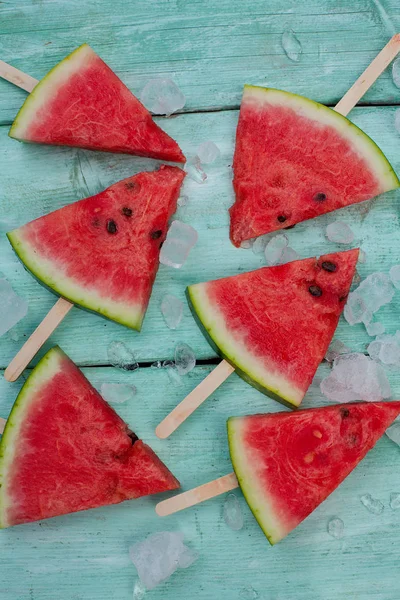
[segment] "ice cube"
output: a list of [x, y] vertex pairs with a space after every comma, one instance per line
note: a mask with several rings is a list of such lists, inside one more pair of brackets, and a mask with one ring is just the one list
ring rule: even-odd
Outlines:
[[101, 395], [107, 402], [112, 403], [122, 403], [126, 402], [134, 397], [136, 393], [136, 387], [124, 384], [106, 383], [101, 384]]
[[198, 148], [196, 154], [202, 164], [211, 164], [220, 157], [220, 150], [214, 142], [210, 141], [206, 141], [201, 144]]
[[330, 536], [331, 536], [338, 539], [343, 537], [344, 531], [344, 522], [339, 518], [333, 518], [331, 519], [330, 519], [327, 526], [327, 530]]
[[243, 587], [239, 593], [239, 596], [240, 600], [256, 600], [259, 598], [259, 594], [251, 585], [244, 588]]
[[189, 197], [186, 195], [181, 195], [178, 199], [177, 204], [179, 205], [177, 206], [183, 207], [187, 206], [187, 205], [189, 201]]
[[360, 249], [359, 252], [358, 263], [363, 264], [366, 262], [367, 256], [364, 250]]
[[175, 360], [175, 364], [179, 375], [182, 376], [188, 373], [195, 367], [196, 361], [195, 355], [193, 351], [190, 346], [184, 343], [178, 343], [175, 349], [175, 354], [174, 356]]
[[1, 277], [0, 282], [0, 337], [8, 331], [17, 323], [26, 316], [28, 309], [28, 304], [22, 298], [15, 294], [9, 282], [5, 279]]
[[140, 96], [140, 100], [148, 110], [154, 114], [164, 115], [168, 116], [184, 107], [186, 101], [185, 97], [174, 81], [168, 78], [156, 78], [148, 81], [142, 90]]
[[341, 221], [336, 221], [329, 224], [326, 229], [326, 237], [332, 242], [340, 244], [349, 244], [353, 242], [354, 238], [354, 234], [350, 228], [345, 222]]
[[205, 183], [207, 179], [207, 174], [203, 169], [200, 160], [196, 155], [195, 157], [191, 158], [186, 162], [185, 166], [185, 170], [189, 178], [196, 182], [196, 183], [201, 184]]
[[258, 237], [254, 239], [254, 241], [252, 245], [252, 249], [253, 253], [257, 255], [259, 254], [263, 254], [265, 251], [266, 246], [270, 237], [269, 233]]
[[182, 383], [181, 377], [176, 366], [175, 362], [171, 360], [167, 360], [162, 363], [162, 367], [166, 372], [171, 382], [172, 383], [177, 386], [180, 386]]
[[394, 365], [400, 367], [400, 331], [397, 331], [395, 335], [386, 335], [388, 334], [377, 335], [376, 340], [370, 343], [367, 350], [369, 355], [375, 360], [378, 360], [387, 365]]
[[300, 258], [296, 251], [290, 247], [289, 246], [285, 248], [284, 248], [280, 259], [278, 263], [279, 264], [283, 264], [297, 260]]
[[329, 362], [333, 362], [335, 358], [342, 354], [347, 354], [352, 353], [350, 349], [338, 339], [333, 339], [325, 355], [325, 359]]
[[382, 366], [370, 358], [360, 353], [353, 353], [340, 355], [334, 359], [332, 371], [321, 383], [321, 392], [329, 399], [336, 402], [349, 402], [357, 400], [372, 401], [379, 401], [391, 396], [390, 386]]
[[392, 67], [392, 77], [393, 81], [396, 86], [396, 87], [400, 88], [400, 59], [397, 59], [393, 62]]
[[267, 244], [265, 248], [265, 256], [267, 264], [271, 266], [277, 265], [282, 258], [285, 249], [288, 245], [288, 237], [284, 234], [278, 234], [270, 240]]
[[357, 289], [350, 293], [344, 311], [344, 316], [350, 325], [363, 322], [365, 324], [371, 323], [372, 315], [376, 312], [384, 305], [391, 302], [395, 292], [394, 288], [388, 276], [383, 273], [376, 272], [371, 274], [361, 282]]
[[183, 543], [184, 537], [183, 533], [173, 532], [159, 532], [151, 535], [141, 542], [139, 542], [130, 547], [129, 551], [130, 557], [136, 568], [140, 579], [147, 590], [151, 590], [161, 583], [167, 580], [179, 567], [186, 568], [192, 564], [197, 558], [197, 554], [193, 552]]
[[252, 247], [253, 243], [253, 239], [248, 239], [250, 240], [243, 240], [240, 245], [241, 248], [244, 249], [248, 249]]
[[244, 521], [240, 503], [236, 495], [232, 493], [229, 493], [224, 502], [223, 513], [225, 523], [233, 530], [236, 531], [242, 529]]
[[139, 365], [134, 354], [123, 342], [119, 341], [114, 341], [109, 344], [107, 350], [108, 358], [111, 364], [115, 367], [123, 369], [128, 371], [132, 371], [138, 369]]
[[134, 585], [133, 596], [133, 600], [143, 600], [144, 597], [146, 592], [146, 589], [142, 582], [141, 582], [139, 578], [135, 583]]
[[161, 302], [161, 311], [164, 318], [165, 322], [170, 329], [176, 329], [179, 325], [181, 321], [183, 313], [183, 303], [175, 296], [170, 294], [166, 294], [163, 298]]
[[396, 131], [400, 134], [400, 109], [397, 109], [395, 112], [395, 116], [394, 123]]
[[385, 327], [382, 323], [376, 322], [372, 322], [368, 323], [365, 323], [365, 327], [368, 334], [371, 337], [383, 334], [385, 331]]
[[396, 289], [400, 289], [400, 264], [391, 267], [389, 274], [392, 282]]
[[302, 51], [302, 47], [300, 42], [292, 29], [284, 31], [281, 41], [283, 49], [289, 59], [295, 62], [299, 62]]
[[196, 230], [193, 227], [178, 220], [174, 220], [170, 227], [165, 241], [161, 248], [160, 255], [160, 263], [175, 268], [181, 268], [186, 261], [192, 248], [196, 243], [198, 239], [198, 235]]
[[390, 507], [392, 510], [396, 510], [400, 509], [400, 493], [391, 493], [390, 496]]
[[395, 443], [400, 446], [400, 422], [396, 421], [386, 430], [386, 434], [389, 438], [391, 440]]
[[383, 504], [380, 500], [376, 499], [375, 499], [369, 494], [365, 494], [360, 497], [360, 499], [361, 503], [366, 507], [369, 512], [377, 515], [382, 513], [384, 509], [384, 505]]
[[155, 362], [151, 364], [151, 368], [155, 368], [157, 369], [162, 368], [162, 362], [158, 360], [158, 361]]

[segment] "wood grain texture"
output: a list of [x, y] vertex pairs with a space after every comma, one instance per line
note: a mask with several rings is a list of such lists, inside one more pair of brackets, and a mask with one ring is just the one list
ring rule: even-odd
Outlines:
[[[179, 572], [167, 584], [146, 594], [149, 600], [186, 600], [191, 597], [201, 600], [215, 600], [219, 598], [246, 598], [246, 589], [252, 586], [262, 600], [399, 600], [399, 584], [396, 567], [400, 559], [398, 539], [400, 512], [391, 510], [388, 505], [390, 493], [399, 491], [399, 448], [385, 436], [333, 495], [289, 536], [275, 547], [270, 547], [239, 491], [235, 491], [244, 514], [244, 528], [238, 532], [230, 531], [223, 519], [224, 495], [165, 519], [155, 516], [155, 505], [164, 495], [0, 531], [2, 578], [0, 590], [0, 600], [131, 600], [136, 573], [128, 558], [129, 545], [156, 531], [182, 531], [189, 545], [200, 553], [200, 559], [190, 569]], [[181, 387], [173, 386], [164, 371], [145, 368], [131, 374], [111, 368], [88, 368], [83, 371], [98, 389], [103, 382], [131, 383], [137, 386], [137, 395], [130, 403], [114, 406], [140, 437], [150, 444], [181, 481], [182, 489], [188, 489], [231, 472], [225, 428], [228, 416], [282, 410], [279, 404], [265, 397], [233, 374], [199, 410], [167, 441], [157, 440], [153, 428], [168, 410], [209, 372], [210, 367], [200, 367], [185, 377]], [[9, 384], [0, 377], [0, 415], [6, 417], [21, 383]], [[386, 506], [381, 516], [370, 515], [358, 500], [366, 492], [381, 500]], [[326, 530], [328, 519], [339, 516], [346, 524], [343, 540], [331, 539]], [[313, 385], [305, 400], [305, 407], [327, 404], [319, 395], [317, 385]], [[400, 394], [400, 373], [393, 373], [390, 378], [394, 394]], [[319, 379], [329, 372], [325, 364], [318, 370]]]

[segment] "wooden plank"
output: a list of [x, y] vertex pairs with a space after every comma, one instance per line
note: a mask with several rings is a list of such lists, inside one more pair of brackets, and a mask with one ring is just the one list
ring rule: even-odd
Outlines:
[[[50, 344], [58, 343], [81, 365], [108, 365], [107, 346], [111, 340], [122, 340], [137, 352], [139, 360], [146, 361], [171, 358], [177, 341], [189, 342], [200, 359], [215, 358], [215, 354], [204, 339], [191, 316], [184, 297], [185, 287], [189, 284], [257, 268], [265, 264], [262, 256], [255, 256], [251, 250], [235, 249], [228, 239], [228, 208], [234, 199], [231, 184], [231, 167], [237, 111], [227, 111], [217, 113], [180, 115], [174, 118], [160, 120], [167, 131], [178, 139], [187, 155], [192, 155], [200, 142], [210, 138], [217, 143], [223, 153], [221, 159], [207, 169], [209, 176], [206, 184], [199, 185], [187, 178], [183, 192], [190, 197], [188, 206], [179, 208], [176, 217], [192, 224], [199, 231], [199, 241], [181, 271], [160, 266], [149, 309], [141, 335], [116, 324], [74, 308], [50, 340]], [[72, 201], [97, 192], [119, 179], [146, 168], [152, 168], [155, 163], [149, 160], [69, 149], [20, 144], [8, 138], [6, 127], [0, 127], [0, 159], [2, 166], [2, 177], [0, 181], [0, 229], [4, 232]], [[367, 263], [358, 267], [362, 277], [376, 270], [388, 271], [398, 261], [398, 237], [399, 219], [397, 207], [398, 191], [375, 201], [343, 210], [299, 225], [287, 232], [290, 245], [303, 257], [336, 250], [340, 247], [327, 241], [324, 236], [325, 224], [339, 217], [351, 225], [355, 233], [355, 245], [361, 245], [367, 254]], [[0, 366], [5, 367], [22, 344], [24, 337], [32, 332], [54, 303], [54, 297], [37, 283], [20, 265], [5, 236], [0, 236], [1, 270], [14, 286], [17, 293], [29, 300], [30, 308], [27, 316], [16, 328], [21, 340], [0, 343]], [[393, 127], [395, 107], [357, 108], [352, 114], [354, 121], [375, 139], [399, 173], [398, 136]], [[177, 331], [168, 331], [158, 307], [165, 293], [176, 294], [184, 303], [184, 317]], [[369, 339], [362, 326], [349, 327], [342, 319], [336, 335], [355, 350], [364, 350]], [[400, 299], [398, 293], [393, 302], [378, 313], [389, 332], [396, 330]]]
[[[398, 492], [399, 450], [389, 439], [383, 438], [355, 471], [325, 503], [283, 542], [271, 549], [239, 491], [235, 492], [244, 514], [244, 528], [238, 532], [231, 531], [223, 521], [223, 496], [171, 517], [160, 519], [154, 513], [155, 504], [165, 496], [144, 499], [115, 506], [0, 531], [2, 574], [1, 597], [19, 600], [73, 600], [129, 600], [137, 574], [127, 558], [129, 545], [156, 531], [182, 531], [188, 544], [200, 554], [199, 562], [189, 569], [180, 571], [170, 581], [151, 592], [151, 598], [186, 600], [189, 594], [199, 600], [246, 596], [246, 589], [253, 588], [260, 599], [308, 600], [312, 598], [328, 600], [397, 600], [399, 587], [396, 567], [400, 559], [398, 536], [400, 512], [391, 510], [388, 505], [390, 493]], [[197, 413], [166, 442], [156, 439], [153, 427], [175, 403], [180, 392], [169, 381], [165, 372], [149, 369], [128, 373], [109, 368], [92, 368], [83, 370], [97, 388], [104, 382], [130, 383], [137, 386], [138, 394], [129, 404], [115, 405], [119, 413], [155, 450], [181, 480], [184, 490], [231, 472], [224, 421], [231, 415], [283, 410], [279, 405], [247, 385], [234, 374]], [[8, 384], [0, 376], [0, 415], [6, 417], [21, 383]], [[380, 499], [386, 506], [381, 516], [370, 515], [361, 504], [359, 497], [367, 492]], [[328, 519], [339, 516], [345, 523], [344, 537], [341, 541], [330, 538], [326, 530]], [[210, 371], [208, 367], [202, 367], [187, 375], [181, 388], [183, 396]], [[322, 403], [315, 385], [305, 400], [304, 407]], [[390, 373], [393, 390], [400, 394], [400, 374]], [[327, 375], [327, 365], [320, 367], [318, 378]]]
[[[149, 78], [158, 76], [174, 78], [187, 97], [186, 110], [234, 107], [239, 105], [243, 82], [295, 90], [325, 103], [335, 104], [396, 30], [400, 30], [400, 9], [397, 0], [386, 0], [382, 11], [379, 3], [360, 0], [351, 3], [327, 1], [323, 5], [317, 0], [301, 3], [290, 0], [283, 5], [277, 0], [266, 3], [261, 0], [248, 2], [244, 13], [242, 0], [209, 0], [193, 2], [158, 0], [151, 2], [140, 0], [133, 2], [97, 0], [85, 2], [77, 12], [74, 2], [63, 0], [42, 3], [21, 0], [17, 3], [3, 4], [1, 9], [3, 18], [0, 34], [0, 54], [2, 59], [34, 77], [41, 78], [60, 60], [82, 42], [88, 42], [123, 79], [133, 92], [138, 93]], [[26, 95], [5, 82], [0, 82], [0, 123], [11, 123]], [[364, 102], [383, 104], [399, 102], [399, 93], [387, 72], [368, 93]], [[291, 27], [304, 47], [300, 63], [293, 63], [286, 57], [281, 44], [282, 32]]]

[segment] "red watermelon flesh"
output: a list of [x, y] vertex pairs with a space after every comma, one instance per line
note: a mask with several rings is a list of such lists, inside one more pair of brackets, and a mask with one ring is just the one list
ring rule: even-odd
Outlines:
[[177, 167], [162, 166], [158, 171], [144, 172], [116, 183], [99, 194], [71, 204], [33, 221], [7, 234], [14, 249], [24, 264], [42, 283], [61, 296], [80, 306], [100, 313], [104, 316], [130, 327], [140, 330], [159, 264], [159, 249], [166, 236], [169, 219], [175, 211], [180, 189], [185, 173]]
[[14, 138], [27, 142], [79, 147], [88, 149], [130, 154], [183, 163], [185, 158], [177, 143], [154, 122], [150, 113], [128, 89], [114, 73], [87, 44], [83, 44], [51, 70], [39, 83], [25, 101], [14, 122], [9, 135]]
[[228, 419], [228, 433], [231, 458], [240, 486], [253, 513], [271, 544], [275, 544], [287, 535], [335, 490], [372, 448], [388, 427], [400, 413], [400, 402], [378, 402], [374, 403], [354, 403], [285, 413], [265, 414]]
[[354, 203], [364, 201], [384, 192], [399, 187], [400, 183], [391, 166], [376, 144], [363, 132], [347, 119], [333, 110], [303, 97], [283, 91], [245, 85], [236, 136], [236, 146], [233, 165], [236, 200], [230, 211], [231, 222], [230, 235], [232, 243], [238, 247], [242, 241], [276, 230], [288, 227], [300, 222]]
[[272, 395], [292, 406], [299, 406], [330, 343], [346, 301], [354, 274], [358, 256], [358, 249], [301, 260], [273, 267], [265, 267], [251, 272], [204, 283], [188, 286], [188, 296], [192, 309], [210, 343], [214, 346], [219, 354], [234, 366], [239, 375], [266, 394]]
[[0, 445], [0, 527], [6, 527], [106, 505], [178, 488], [180, 484], [151, 449], [134, 435], [125, 423], [103, 399], [74, 364], [59, 348], [55, 347], [48, 352], [33, 371], [21, 390], [9, 417]]

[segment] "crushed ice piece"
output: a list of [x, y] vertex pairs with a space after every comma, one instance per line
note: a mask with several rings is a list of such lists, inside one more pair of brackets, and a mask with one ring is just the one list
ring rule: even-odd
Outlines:
[[400, 331], [398, 330], [394, 335], [382, 334], [378, 334], [375, 340], [369, 344], [367, 351], [371, 358], [378, 360], [384, 364], [400, 367]]
[[284, 234], [278, 234], [270, 240], [267, 244], [265, 248], [265, 255], [266, 261], [269, 266], [277, 265], [282, 258], [285, 249], [288, 245], [288, 237]]
[[196, 364], [196, 360], [195, 355], [193, 351], [190, 346], [184, 343], [178, 343], [175, 349], [175, 356], [174, 354], [175, 361], [175, 365], [179, 375], [182, 376], [190, 372], [194, 368]]
[[123, 369], [129, 371], [133, 371], [139, 368], [139, 365], [134, 354], [123, 342], [119, 341], [114, 341], [109, 344], [107, 350], [108, 358], [111, 364], [115, 367]]
[[395, 293], [393, 286], [388, 276], [383, 273], [376, 272], [371, 274], [365, 279], [360, 284], [354, 291], [349, 294], [347, 302], [344, 309], [344, 317], [350, 325], [363, 322], [365, 324], [371, 323], [372, 316], [380, 308], [391, 301]]
[[320, 388], [322, 393], [329, 399], [336, 402], [350, 402], [358, 400], [371, 401], [380, 401], [391, 396], [391, 390], [385, 372], [380, 364], [361, 353], [354, 353], [340, 355], [334, 359], [332, 371], [327, 377], [322, 380]]
[[254, 239], [254, 241], [252, 245], [252, 249], [253, 253], [257, 255], [259, 254], [263, 254], [265, 251], [266, 246], [270, 237], [269, 234], [265, 234], [258, 237]]
[[350, 349], [338, 339], [333, 339], [329, 346], [327, 351], [325, 355], [325, 360], [328, 362], [333, 362], [335, 358], [342, 354], [347, 354], [352, 353]]
[[140, 579], [139, 579], [135, 582], [134, 586], [133, 595], [133, 600], [143, 600], [144, 597], [146, 593], [146, 589]]
[[135, 396], [136, 392], [136, 387], [124, 384], [106, 383], [101, 384], [101, 395], [107, 402], [112, 403], [124, 403], [131, 399]]
[[178, 206], [182, 207], [187, 206], [187, 205], [189, 201], [189, 197], [187, 195], [183, 195], [179, 197], [177, 202]]
[[156, 369], [162, 368], [162, 362], [159, 360], [151, 364], [151, 368], [158, 368]]
[[389, 274], [391, 280], [396, 289], [400, 289], [400, 266], [399, 264], [391, 267]]
[[282, 47], [286, 54], [289, 59], [295, 62], [299, 62], [302, 51], [302, 47], [300, 42], [292, 29], [289, 29], [284, 32], [281, 39]]
[[288, 247], [284, 248], [280, 259], [278, 263], [279, 264], [285, 264], [299, 259], [300, 258], [297, 252], [292, 248], [288, 246]]
[[333, 518], [329, 520], [327, 527], [328, 534], [332, 537], [338, 539], [343, 537], [344, 531], [344, 522], [339, 518]]
[[207, 174], [202, 168], [199, 158], [196, 156], [191, 158], [186, 162], [185, 166], [185, 170], [189, 178], [195, 181], [196, 183], [201, 184], [205, 183], [207, 179]]
[[130, 547], [129, 552], [130, 557], [137, 570], [139, 578], [147, 590], [153, 589], [161, 583], [165, 581], [179, 568], [188, 568], [198, 558], [198, 554], [193, 551], [183, 543], [184, 537], [183, 533], [177, 532], [159, 532], [151, 535], [141, 542], [135, 544]]
[[397, 109], [395, 112], [395, 117], [394, 122], [396, 131], [400, 134], [400, 109]]
[[248, 239], [250, 240], [243, 240], [240, 245], [241, 248], [244, 249], [248, 249], [252, 247], [253, 243], [253, 239]]
[[361, 249], [359, 249], [359, 252], [358, 263], [363, 264], [366, 262], [367, 256], [365, 251]]
[[376, 322], [369, 322], [371, 323], [366, 323], [365, 326], [367, 332], [369, 336], [374, 337], [372, 336], [382, 335], [385, 331], [385, 327], [382, 323]]
[[365, 494], [360, 497], [360, 499], [361, 503], [366, 507], [369, 512], [377, 515], [382, 513], [384, 509], [384, 505], [383, 504], [380, 500], [376, 499], [375, 499], [369, 494]]
[[386, 434], [389, 439], [395, 443], [400, 446], [400, 421], [396, 421], [386, 430]]
[[177, 386], [180, 386], [182, 383], [181, 377], [176, 366], [175, 362], [171, 360], [166, 360], [162, 362], [162, 367], [166, 372], [171, 382], [172, 383]]
[[196, 155], [202, 164], [211, 164], [220, 157], [220, 151], [218, 147], [214, 142], [210, 141], [206, 141], [199, 145], [197, 150]]
[[396, 86], [396, 87], [400, 88], [400, 59], [398, 58], [393, 62], [392, 67], [392, 77], [393, 81]]
[[174, 81], [168, 78], [156, 78], [148, 81], [142, 90], [140, 96], [140, 100], [148, 110], [154, 114], [170, 116], [173, 113], [183, 108], [186, 101], [185, 97]]
[[242, 600], [256, 600], [259, 598], [259, 594], [251, 585], [244, 588], [243, 587], [239, 593], [239, 598]]
[[390, 496], [390, 500], [389, 504], [391, 509], [393, 510], [397, 510], [400, 509], [400, 493], [391, 493]]
[[242, 529], [244, 521], [240, 503], [236, 495], [231, 492], [225, 499], [224, 503], [223, 512], [224, 521], [232, 530], [237, 531]]
[[16, 294], [8, 281], [4, 278], [0, 278], [0, 336], [4, 335], [7, 332], [17, 323], [26, 316], [28, 310], [28, 306], [27, 302]]
[[340, 244], [349, 244], [353, 242], [354, 238], [354, 233], [346, 223], [342, 221], [336, 221], [329, 224], [326, 229], [326, 237], [332, 242]]
[[179, 325], [181, 321], [183, 313], [183, 304], [180, 299], [175, 296], [170, 294], [166, 294], [163, 298], [161, 302], [161, 311], [166, 324], [170, 329], [176, 329]]
[[174, 220], [170, 227], [165, 241], [161, 248], [159, 261], [163, 264], [175, 268], [181, 268], [188, 258], [190, 251], [196, 243], [198, 239], [197, 231], [189, 225], [178, 220]]

